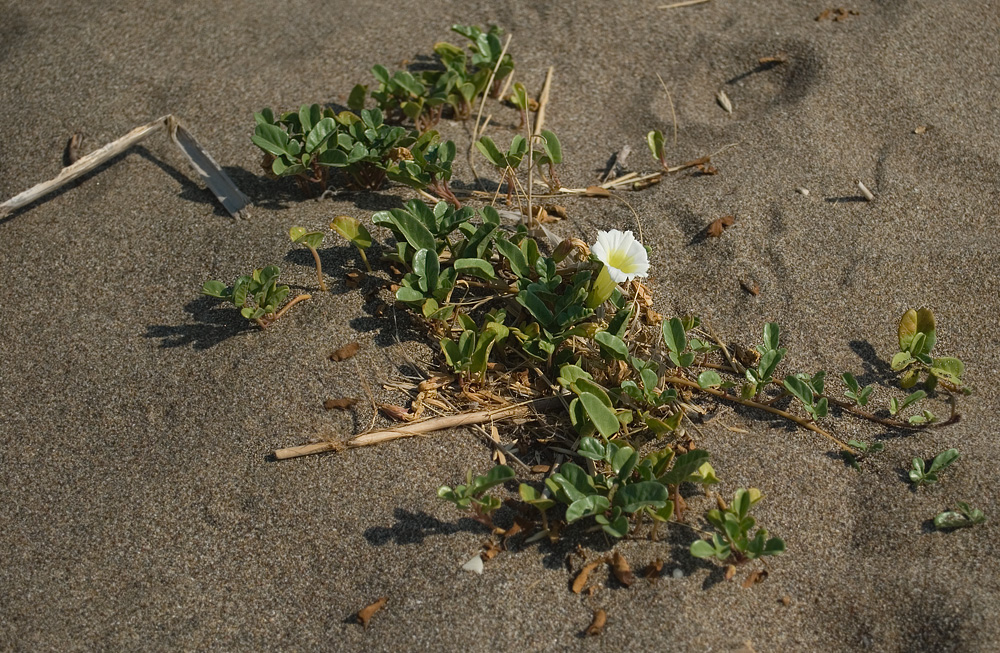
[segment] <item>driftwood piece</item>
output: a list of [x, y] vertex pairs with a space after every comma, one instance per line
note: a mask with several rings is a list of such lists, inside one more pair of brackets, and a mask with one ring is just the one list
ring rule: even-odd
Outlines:
[[494, 420], [528, 415], [531, 410], [543, 410], [559, 405], [561, 397], [546, 397], [521, 404], [493, 410], [486, 410], [439, 417], [412, 423], [397, 427], [361, 434], [344, 443], [332, 442], [323, 442], [276, 450], [273, 455], [276, 460], [282, 460], [348, 448], [357, 448], [460, 426], [480, 424]]
[[132, 130], [120, 138], [84, 156], [65, 168], [53, 179], [40, 183], [0, 204], [0, 218], [39, 199], [91, 171], [122, 153], [154, 133], [166, 128], [172, 140], [181, 150], [192, 166], [230, 215], [240, 217], [244, 208], [249, 204], [249, 198], [242, 194], [229, 177], [200, 145], [191, 133], [186, 130], [175, 116], [169, 114]]

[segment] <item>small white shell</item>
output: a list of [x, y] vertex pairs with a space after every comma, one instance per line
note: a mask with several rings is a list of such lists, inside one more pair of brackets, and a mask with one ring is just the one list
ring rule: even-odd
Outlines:
[[482, 575], [483, 571], [483, 562], [481, 556], [477, 554], [469, 560], [462, 566], [462, 570], [479, 575]]

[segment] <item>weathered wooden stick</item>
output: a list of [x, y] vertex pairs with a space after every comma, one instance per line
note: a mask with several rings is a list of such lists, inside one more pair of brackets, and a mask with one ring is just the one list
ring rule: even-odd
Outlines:
[[169, 115], [166, 119], [171, 139], [183, 152], [191, 165], [209, 189], [213, 192], [224, 209], [234, 218], [244, 217], [243, 211], [250, 203], [249, 198], [240, 191], [232, 180], [222, 169], [208, 152], [202, 147], [191, 133], [187, 131], [176, 117]]
[[494, 420], [526, 415], [532, 410], [542, 410], [559, 405], [560, 397], [548, 397], [530, 401], [526, 403], [493, 410], [486, 410], [434, 418], [412, 423], [399, 427], [364, 433], [344, 443], [324, 442], [275, 450], [274, 454], [275, 460], [281, 460], [349, 448], [369, 446], [397, 439], [409, 437], [460, 426], [478, 424]]
[[29, 204], [72, 181], [86, 174], [143, 140], [151, 134], [163, 129], [170, 116], [165, 116], [134, 129], [122, 137], [82, 157], [72, 164], [66, 167], [53, 179], [36, 185], [29, 189], [0, 204], [0, 217], [4, 217], [11, 212]]
[[64, 168], [55, 178], [37, 185], [0, 204], [0, 218], [39, 199], [91, 171], [122, 153], [154, 133], [166, 127], [171, 139], [181, 150], [192, 166], [230, 215], [238, 218], [249, 203], [249, 198], [239, 191], [231, 179], [188, 131], [183, 127], [175, 116], [169, 114], [134, 129], [122, 137], [80, 158], [74, 163]]

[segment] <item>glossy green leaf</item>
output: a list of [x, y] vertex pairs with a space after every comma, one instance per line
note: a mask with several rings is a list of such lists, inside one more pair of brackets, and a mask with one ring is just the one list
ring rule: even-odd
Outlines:
[[566, 519], [567, 523], [572, 523], [582, 518], [595, 515], [604, 512], [610, 508], [610, 503], [606, 497], [599, 495], [590, 495], [578, 499], [572, 502], [568, 507], [566, 511]]
[[611, 437], [619, 431], [620, 427], [620, 423], [617, 418], [615, 412], [610, 408], [599, 398], [595, 395], [588, 392], [584, 392], [579, 395], [580, 401], [587, 415], [594, 424], [599, 432], [605, 437]]

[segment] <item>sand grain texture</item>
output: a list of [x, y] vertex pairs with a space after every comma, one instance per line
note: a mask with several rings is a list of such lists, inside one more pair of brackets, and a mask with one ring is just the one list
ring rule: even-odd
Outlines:
[[[769, 0], [717, 1], [659, 12], [656, 3], [370, 2], [368, 11], [347, 3], [91, 3], [36, 1], [0, 5], [0, 198], [57, 175], [67, 137], [83, 131], [87, 152], [162, 114], [176, 113], [255, 204], [250, 218], [236, 223], [224, 214], [165, 137], [154, 137], [73, 186], [0, 221], [0, 274], [8, 288], [0, 322], [0, 553], [0, 650], [325, 650], [363, 651], [733, 650], [749, 641], [757, 651], [987, 651], [1000, 649], [1000, 492], [997, 487], [998, 273], [1000, 184], [1000, 20], [995, 7], [969, 2], [857, 0], [847, 21], [815, 21], [827, 4]], [[704, 440], [727, 494], [746, 484], [763, 489], [759, 521], [789, 544], [764, 582], [746, 590], [686, 553], [692, 534], [676, 527], [664, 543], [628, 542], [621, 549], [636, 570], [662, 557], [665, 577], [624, 589], [611, 580], [591, 598], [571, 593], [564, 558], [581, 540], [502, 553], [478, 577], [460, 571], [485, 534], [434, 496], [437, 487], [486, 468], [490, 451], [476, 435], [461, 432], [282, 463], [267, 462], [268, 453], [325, 430], [350, 435], [368, 426], [366, 399], [353, 411], [324, 411], [325, 397], [361, 396], [354, 360], [375, 385], [410, 356], [426, 363], [431, 350], [387, 317], [375, 317], [358, 290], [346, 291], [336, 274], [359, 263], [353, 250], [330, 236], [321, 254], [333, 291], [296, 307], [268, 333], [244, 329], [237, 315], [196, 294], [206, 278], [227, 279], [273, 261], [296, 292], [315, 288], [311, 255], [286, 239], [290, 225], [323, 228], [337, 214], [366, 218], [410, 195], [404, 189], [318, 202], [300, 200], [292, 183], [264, 179], [250, 138], [253, 110], [312, 102], [344, 102], [353, 84], [370, 82], [368, 67], [426, 55], [452, 23], [501, 23], [511, 33], [518, 78], [538, 89], [550, 64], [556, 71], [545, 125], [562, 137], [566, 185], [593, 185], [610, 155], [629, 143], [633, 169], [653, 170], [643, 139], [650, 128], [665, 130], [670, 161], [684, 162], [738, 142], [714, 161], [718, 176], [680, 174], [628, 199], [640, 214], [660, 313], [698, 312], [729, 338], [750, 343], [770, 319], [782, 325], [789, 369], [851, 371], [868, 383], [880, 379], [895, 344], [895, 321], [907, 307], [930, 306], [938, 318], [939, 351], [965, 359], [976, 394], [963, 403], [964, 420], [949, 429], [885, 439], [886, 448], [862, 475], [846, 468], [821, 439], [752, 413], [722, 410], [722, 419], [749, 434], [709, 429]], [[598, 228], [636, 228], [630, 210], [615, 200], [568, 200], [571, 218], [554, 228], [592, 242]], [[911, 491], [903, 468], [954, 445], [964, 454], [938, 487]], [[928, 519], [962, 499], [987, 511], [985, 526], [945, 535], [928, 528]], [[882, 430], [845, 420], [836, 427], [842, 437], [880, 438]], [[353, 615], [382, 595], [389, 599], [365, 632]], [[608, 611], [603, 635], [584, 640], [580, 634], [598, 607]], [[712, 220], [732, 213], [737, 221], [717, 240], [701, 233]], [[351, 361], [331, 363], [328, 353], [355, 339], [363, 348]], [[681, 132], [673, 148], [670, 109], [656, 72], [671, 88]], [[500, 110], [490, 135], [508, 140], [516, 115]], [[756, 60], [781, 52], [789, 62], [765, 69]], [[467, 147], [465, 125], [441, 127]], [[875, 202], [859, 201], [858, 178], [876, 194]], [[721, 88], [733, 103], [731, 116], [714, 101]], [[471, 172], [461, 160], [455, 179], [471, 185]], [[741, 279], [760, 284], [756, 298], [740, 288]]]

